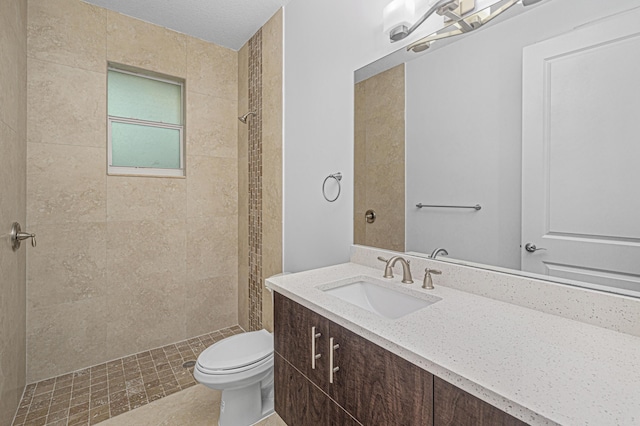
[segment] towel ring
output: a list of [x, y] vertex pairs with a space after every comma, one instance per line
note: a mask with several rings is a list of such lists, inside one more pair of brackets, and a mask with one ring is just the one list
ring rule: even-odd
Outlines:
[[[333, 202], [337, 200], [340, 195], [341, 190], [341, 186], [340, 182], [342, 178], [342, 173], [338, 172], [325, 177], [322, 187], [322, 192], [325, 199], [329, 202]], [[326, 194], [325, 188], [327, 181], [332, 178], [336, 180], [336, 181], [338, 185], [338, 194], [332, 199], [328, 198]]]

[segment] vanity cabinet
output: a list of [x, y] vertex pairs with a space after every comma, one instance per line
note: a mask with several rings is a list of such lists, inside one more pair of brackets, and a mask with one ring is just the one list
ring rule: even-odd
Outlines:
[[502, 411], [437, 377], [434, 380], [434, 426], [524, 426], [527, 424]]
[[[275, 387], [275, 409], [289, 426], [362, 424], [367, 425], [432, 425], [433, 376], [429, 373], [281, 295], [276, 292], [274, 309]], [[291, 407], [297, 404], [303, 405], [316, 403], [318, 408]]]

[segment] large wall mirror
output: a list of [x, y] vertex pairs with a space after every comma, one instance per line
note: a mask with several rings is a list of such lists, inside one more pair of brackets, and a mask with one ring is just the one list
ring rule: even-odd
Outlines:
[[355, 72], [355, 132], [354, 243], [427, 256], [442, 247], [449, 255], [439, 254], [438, 259], [539, 277], [558, 282], [640, 297], [640, 25], [640, 0], [546, 0], [533, 6], [515, 5], [509, 14], [465, 35], [433, 43], [429, 49], [418, 54], [402, 50]]

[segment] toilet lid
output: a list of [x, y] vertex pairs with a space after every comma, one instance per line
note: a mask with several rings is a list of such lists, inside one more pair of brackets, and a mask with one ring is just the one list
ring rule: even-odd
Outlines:
[[236, 335], [226, 338], [204, 350], [198, 358], [198, 365], [207, 370], [231, 370], [254, 364], [273, 354], [273, 335], [265, 330], [258, 330], [260, 331], [249, 332]]

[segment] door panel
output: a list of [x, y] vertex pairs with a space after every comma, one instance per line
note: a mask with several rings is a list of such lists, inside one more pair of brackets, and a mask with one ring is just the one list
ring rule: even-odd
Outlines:
[[[522, 269], [526, 271], [640, 291], [640, 222], [637, 218], [640, 207], [640, 193], [635, 186], [640, 180], [640, 145], [637, 141], [640, 130], [640, 86], [637, 81], [640, 70], [640, 31], [635, 23], [640, 19], [640, 11], [633, 11], [526, 48], [524, 52], [523, 85], [523, 182]], [[526, 242], [543, 249], [532, 254], [524, 249]]]

